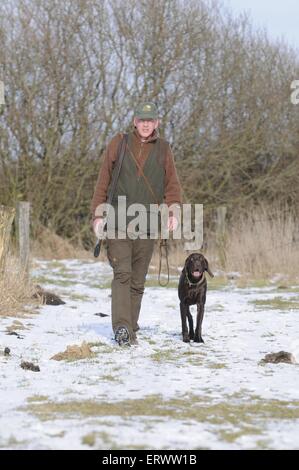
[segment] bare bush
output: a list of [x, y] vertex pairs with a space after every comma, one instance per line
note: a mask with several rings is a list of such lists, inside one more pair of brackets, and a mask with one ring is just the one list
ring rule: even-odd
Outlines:
[[286, 207], [261, 206], [258, 208], [254, 208], [245, 215], [244, 213], [234, 221], [229, 232], [226, 256], [227, 261], [226, 268], [227, 270], [240, 272], [249, 277], [259, 277], [263, 279], [268, 279], [276, 275], [281, 275], [284, 277], [289, 277], [294, 280], [298, 278], [299, 248], [298, 226], [296, 216]]
[[299, 77], [298, 54], [285, 44], [270, 42], [265, 32], [255, 30], [246, 15], [235, 17], [217, 1], [189, 0], [64, 0], [2, 0], [0, 5], [1, 79], [5, 82], [6, 107], [0, 118], [0, 199], [3, 204], [13, 205], [19, 200], [31, 201], [32, 207], [32, 234], [35, 239], [42, 225], [69, 240], [90, 248], [94, 242], [90, 224], [90, 204], [104, 146], [116, 131], [130, 129], [132, 111], [140, 100], [145, 98], [156, 102], [161, 112], [162, 132], [173, 146], [186, 202], [204, 203], [207, 224], [215, 206], [226, 205], [231, 213], [247, 210], [248, 204], [264, 202], [271, 205], [278, 200], [289, 207], [297, 206], [299, 182], [298, 154], [299, 108], [290, 102], [290, 82]]

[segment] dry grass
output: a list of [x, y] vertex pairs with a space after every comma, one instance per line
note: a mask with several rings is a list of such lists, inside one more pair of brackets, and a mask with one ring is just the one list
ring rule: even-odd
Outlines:
[[[242, 276], [238, 282], [253, 280], [268, 281], [276, 275], [280, 275], [291, 282], [298, 282], [299, 248], [299, 230], [296, 216], [287, 209], [260, 207], [239, 215], [227, 225], [227, 237], [225, 255], [226, 263], [222, 266], [215, 240], [215, 233], [208, 233], [205, 237], [205, 251], [200, 250], [208, 259], [212, 271], [216, 272], [221, 269], [223, 275], [227, 280], [225, 273], [238, 272]], [[182, 243], [169, 241], [169, 262], [171, 274], [179, 274], [179, 267], [183, 267], [186, 257], [191, 253], [185, 251]], [[157, 245], [151, 263], [151, 272], [157, 272], [159, 264], [159, 251]], [[164, 261], [162, 272], [166, 272]]]
[[241, 216], [230, 226], [226, 252], [226, 270], [231, 271], [238, 271], [250, 277], [268, 279], [277, 274], [281, 274], [295, 280], [298, 276], [299, 252], [299, 238], [298, 223], [295, 216], [286, 210], [272, 209], [261, 207], [257, 209]]
[[[87, 251], [81, 247], [72, 245], [69, 241], [62, 238], [47, 228], [43, 228], [36, 239], [32, 241], [32, 256], [38, 258], [49, 260], [55, 260], [72, 258], [83, 259], [90, 259], [94, 260], [93, 254], [93, 250]], [[168, 246], [169, 266], [171, 274], [175, 275], [179, 273], [179, 268], [183, 267], [186, 257], [191, 253], [184, 251], [183, 242], [168, 240]], [[159, 242], [157, 239], [149, 271], [153, 273], [158, 273], [159, 263]], [[97, 260], [107, 262], [106, 247], [106, 243], [104, 239], [101, 247], [101, 251]], [[165, 252], [163, 248], [162, 273], [166, 273]]]
[[[227, 231], [226, 264], [224, 268], [225, 272], [238, 271], [242, 276], [239, 282], [251, 279], [268, 280], [278, 274], [290, 281], [298, 281], [299, 249], [299, 237], [298, 226], [295, 216], [286, 210], [261, 207], [243, 214], [230, 223]], [[40, 301], [32, 299], [34, 288], [32, 282], [23, 275], [17, 258], [10, 254], [8, 258], [4, 277], [0, 277], [0, 316], [24, 316], [28, 311], [28, 305], [34, 307]], [[70, 258], [93, 259], [93, 253], [74, 246], [48, 229], [44, 229], [33, 243], [32, 256], [47, 259], [63, 259]], [[170, 275], [178, 276], [186, 258], [189, 253], [185, 251], [182, 243], [170, 241], [168, 243]], [[215, 234], [209, 234], [205, 241], [208, 248], [204, 254], [208, 258], [212, 271], [216, 271], [221, 266], [217, 256], [217, 250], [213, 242]], [[158, 273], [159, 263], [159, 245], [157, 241], [149, 271], [151, 274]], [[99, 259], [103, 261], [107, 261], [104, 242]], [[166, 265], [164, 256], [162, 266], [162, 273], [167, 274]], [[209, 280], [212, 286], [213, 281]]]
[[49, 229], [44, 227], [38, 234], [37, 238], [32, 242], [32, 253], [33, 257], [41, 258], [50, 260], [55, 259], [66, 259], [70, 258], [85, 259], [92, 259], [92, 253], [85, 250], [81, 247], [76, 246], [72, 245], [69, 241], [64, 239]]
[[[202, 251], [209, 261], [212, 271], [222, 270], [226, 272], [236, 271], [240, 273], [244, 281], [251, 279], [267, 280], [280, 273], [285, 277], [294, 280], [298, 280], [299, 246], [299, 237], [298, 224], [295, 216], [286, 209], [261, 207], [252, 210], [248, 210], [231, 221], [227, 228], [227, 242], [225, 254], [226, 262], [222, 267], [215, 242], [215, 232], [205, 234], [205, 250]], [[38, 238], [33, 243], [33, 256], [48, 259], [63, 259], [70, 258], [93, 259], [92, 249], [89, 253], [81, 247], [76, 247], [52, 232], [45, 228]], [[168, 240], [168, 250], [170, 274], [178, 276], [186, 258], [191, 253], [184, 250], [183, 242]], [[149, 271], [151, 274], [158, 273], [159, 265], [159, 244], [157, 240]], [[107, 261], [106, 250], [104, 241], [98, 261]], [[162, 263], [162, 273], [167, 274], [165, 256]]]
[[21, 266], [19, 264], [18, 258], [10, 254], [7, 259], [4, 276], [0, 276], [0, 316], [25, 316], [30, 310], [24, 306], [29, 304], [33, 307], [37, 305], [39, 302], [31, 298], [34, 292], [34, 287], [30, 280], [26, 279], [26, 277], [22, 272]]
[[[174, 275], [178, 275], [180, 272], [180, 270], [184, 265], [185, 260], [189, 253], [184, 250], [182, 244], [168, 240], [168, 261], [170, 274]], [[159, 267], [159, 260], [160, 254], [159, 245], [159, 241], [156, 242], [153, 255], [150, 264], [149, 272], [152, 274], [154, 273], [158, 273]], [[165, 254], [165, 250], [166, 249], [162, 248], [162, 259], [161, 270], [162, 274], [167, 274], [167, 268]]]

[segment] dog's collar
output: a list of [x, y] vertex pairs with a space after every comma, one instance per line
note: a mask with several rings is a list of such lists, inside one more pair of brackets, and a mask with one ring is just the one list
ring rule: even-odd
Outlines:
[[205, 281], [205, 273], [203, 272], [201, 277], [199, 281], [194, 283], [195, 282], [191, 282], [188, 276], [188, 273], [186, 268], [186, 279], [189, 285], [189, 287], [191, 286], [195, 286], [199, 285]]

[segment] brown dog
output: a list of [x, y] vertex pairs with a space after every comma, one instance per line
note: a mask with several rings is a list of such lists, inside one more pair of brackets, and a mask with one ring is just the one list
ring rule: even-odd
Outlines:
[[[178, 289], [178, 294], [180, 301], [180, 308], [182, 324], [182, 333], [184, 342], [190, 342], [190, 340], [194, 340], [194, 342], [203, 343], [202, 334], [202, 323], [204, 315], [204, 310], [206, 298], [207, 284], [205, 273], [206, 270], [211, 277], [214, 277], [213, 273], [210, 271], [207, 259], [202, 254], [192, 253], [186, 260], [180, 277]], [[197, 318], [195, 332], [193, 326], [193, 320], [189, 306], [197, 304]], [[189, 329], [188, 333], [187, 320], [188, 317]]]

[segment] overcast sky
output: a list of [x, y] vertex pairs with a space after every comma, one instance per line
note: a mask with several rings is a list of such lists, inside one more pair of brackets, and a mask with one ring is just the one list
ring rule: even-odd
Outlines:
[[265, 26], [269, 33], [269, 36], [274, 38], [284, 36], [287, 42], [299, 49], [299, 0], [223, 0], [224, 5], [231, 6], [232, 10], [238, 13], [244, 10], [249, 11], [251, 15], [254, 24], [258, 26]]

